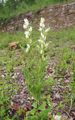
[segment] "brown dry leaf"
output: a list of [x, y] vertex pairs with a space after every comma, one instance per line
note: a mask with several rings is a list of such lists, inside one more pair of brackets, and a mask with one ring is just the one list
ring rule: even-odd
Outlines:
[[17, 49], [18, 47], [19, 42], [11, 42], [10, 44], [9, 42], [9, 46], [8, 44], [9, 49]]

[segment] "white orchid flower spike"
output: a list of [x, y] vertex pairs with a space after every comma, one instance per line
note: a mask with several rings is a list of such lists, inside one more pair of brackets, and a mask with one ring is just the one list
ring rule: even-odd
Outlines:
[[29, 22], [27, 18], [25, 19], [24, 20], [23, 28], [26, 29], [27, 29], [28, 25], [29, 27]]

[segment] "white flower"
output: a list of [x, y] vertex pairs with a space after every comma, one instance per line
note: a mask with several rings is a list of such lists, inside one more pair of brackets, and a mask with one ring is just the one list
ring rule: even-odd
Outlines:
[[26, 38], [29, 38], [30, 35], [29, 31], [25, 31], [24, 33]]
[[26, 53], [29, 51], [30, 47], [29, 43], [28, 45], [27, 43]]
[[43, 41], [47, 40], [46, 39], [46, 36], [41, 32], [41, 36]]
[[45, 23], [44, 25], [45, 19], [43, 18], [41, 18], [40, 22], [40, 26], [39, 31], [42, 31], [42, 27], [43, 29], [45, 27]]
[[44, 41], [42, 39], [38, 39], [38, 43], [39, 42], [42, 44], [44, 44]]
[[49, 32], [50, 28], [50, 27], [46, 29], [45, 32], [45, 33]]
[[40, 27], [45, 28], [45, 24], [40, 22]]
[[40, 23], [44, 23], [45, 21], [45, 20], [42, 16], [40, 22]]
[[45, 37], [43, 33], [41, 31], [41, 36], [44, 40]]
[[24, 24], [23, 25], [23, 29], [27, 29], [28, 25]]
[[29, 24], [29, 23], [28, 19], [24, 19], [24, 21], [23, 28], [26, 29], [28, 28]]
[[43, 50], [41, 48], [40, 53], [41, 54], [43, 54]]
[[39, 31], [41, 32], [43, 30], [42, 27], [39, 27]]
[[44, 21], [45, 23], [45, 19], [43, 18], [41, 18], [40, 23], [40, 27], [44, 28], [45, 26]]
[[32, 32], [32, 27], [30, 26], [29, 28], [29, 32]]
[[24, 23], [27, 25], [29, 25], [29, 22], [27, 18], [25, 20], [24, 18]]

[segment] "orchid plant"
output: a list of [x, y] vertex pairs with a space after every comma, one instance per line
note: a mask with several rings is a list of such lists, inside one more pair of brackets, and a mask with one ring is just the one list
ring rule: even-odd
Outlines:
[[[25, 31], [24, 34], [25, 34], [25, 38], [26, 42], [25, 40], [26, 46], [27, 46], [25, 50], [26, 52], [25, 57], [27, 54], [27, 58], [28, 58], [26, 62], [25, 67], [23, 71], [25, 78], [28, 89], [32, 97], [33, 95], [34, 99], [35, 100], [37, 105], [36, 104], [37, 108], [35, 106], [34, 108], [35, 110], [34, 110], [36, 113], [36, 108], [38, 110], [39, 109], [38, 106], [39, 108], [38, 103], [40, 106], [40, 101], [42, 101], [43, 97], [44, 93], [43, 95], [44, 91], [43, 93], [45, 87], [48, 85], [52, 85], [53, 84], [53, 80], [52, 78], [48, 78], [48, 80], [44, 80], [46, 79], [45, 76], [45, 71], [47, 64], [47, 60], [45, 55], [45, 51], [47, 50], [49, 43], [48, 41], [47, 43], [47, 33], [48, 33], [50, 29], [49, 27], [47, 28], [46, 29], [45, 23], [45, 19], [43, 18], [41, 18], [39, 25], [38, 32], [39, 30], [39, 34], [40, 36], [34, 41], [33, 39], [32, 41], [31, 34], [33, 30], [32, 27], [29, 22], [28, 19], [24, 19], [24, 22], [23, 27]], [[50, 111], [50, 105], [48, 101], [50, 101], [47, 99], [48, 100], [44, 101], [47, 105], [47, 101], [48, 102], [49, 108]]]
[[[38, 40], [36, 41], [37, 45], [36, 45], [38, 50], [41, 55], [43, 60], [45, 59], [44, 54], [44, 53], [47, 48], [49, 43], [46, 42], [47, 34], [49, 32], [50, 28], [51, 27], [47, 28], [46, 29], [45, 23], [45, 19], [43, 18], [41, 18], [39, 28], [40, 36]], [[32, 38], [31, 40], [32, 26], [30, 26], [30, 24], [28, 20], [29, 19], [24, 19], [24, 22], [23, 27], [25, 31], [24, 33], [25, 35], [26, 40], [26, 44], [27, 48], [26, 46], [26, 52], [29, 52], [30, 48], [33, 43]]]
[[[45, 85], [49, 84], [49, 81], [51, 80], [46, 81], [45, 78], [45, 69], [47, 64], [47, 60], [44, 58], [46, 58], [45, 55], [45, 51], [48, 47], [49, 44], [46, 39], [47, 39], [47, 33], [49, 32], [50, 28], [46, 28], [45, 23], [45, 19], [43, 18], [41, 18], [38, 31], [40, 32], [40, 35], [38, 39], [34, 42], [31, 37], [32, 30], [33, 30], [28, 20], [29, 19], [24, 19], [24, 22], [23, 27], [25, 31], [24, 34], [25, 34], [26, 46], [27, 46], [26, 48], [26, 52], [28, 56], [29, 60], [28, 58], [27, 61], [26, 65], [24, 69], [24, 73], [28, 88], [29, 88], [30, 92], [38, 102], [41, 98], [41, 92], [45, 86]], [[31, 50], [32, 44], [34, 48], [32, 49]], [[35, 56], [33, 55], [36, 54]], [[41, 54], [41, 58], [40, 56]], [[34, 52], [31, 52], [32, 51]]]
[[26, 51], [27, 53], [29, 51], [32, 41], [31, 37], [29, 36], [31, 36], [32, 28], [30, 25], [29, 21], [27, 20], [29, 19], [24, 19], [24, 22], [23, 27], [25, 31], [25, 33], [24, 31], [25, 37], [27, 41], [25, 42], [27, 42]]
[[41, 18], [39, 28], [40, 36], [38, 40], [38, 45], [37, 46], [38, 50], [41, 55], [43, 60], [45, 59], [44, 54], [44, 53], [47, 48], [49, 43], [46, 42], [47, 34], [49, 32], [50, 28], [46, 28], [45, 25], [45, 19], [43, 18]]

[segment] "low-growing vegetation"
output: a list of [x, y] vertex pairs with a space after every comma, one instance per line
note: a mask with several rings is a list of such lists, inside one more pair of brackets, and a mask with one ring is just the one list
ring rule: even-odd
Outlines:
[[36, 11], [40, 9], [49, 5], [50, 4], [60, 3], [63, 2], [68, 2], [65, 0], [7, 0], [7, 2], [3, 3], [5, 2], [1, 3], [0, 4], [0, 21], [2, 21], [10, 18], [11, 17], [18, 15], [22, 13], [24, 13], [30, 11]]
[[[53, 87], [51, 87], [60, 84], [60, 87], [64, 88], [63, 89], [63, 94], [61, 102], [60, 100], [57, 107], [66, 113], [65, 108], [66, 110], [66, 106], [68, 107], [67, 110], [68, 114], [69, 114], [73, 107], [75, 103], [75, 66], [75, 45], [74, 47], [75, 41], [75, 33], [74, 35], [75, 28], [73, 27], [66, 30], [66, 29], [56, 32], [50, 30], [47, 37], [47, 41], [49, 44], [47, 48], [44, 52], [44, 56], [47, 59], [43, 59], [43, 56], [41, 57], [42, 54], [40, 54], [37, 48], [34, 44], [29, 48], [31, 49], [26, 52], [27, 45], [26, 47], [27, 42], [24, 33], [20, 32], [13, 34], [5, 33], [1, 33], [0, 36], [0, 119], [3, 120], [18, 120], [22, 119], [29, 120], [44, 120], [53, 119], [56, 117], [61, 117], [62, 113], [60, 110], [55, 117], [53, 112], [52, 112], [54, 108], [53, 103], [54, 98], [52, 97]], [[26, 106], [26, 109], [20, 108], [19, 108], [11, 103], [13, 97], [19, 90], [21, 85], [17, 85], [17, 82], [21, 80], [22, 79], [18, 77], [18, 81], [17, 81], [17, 74], [15, 74], [15, 69], [20, 69], [22, 73], [24, 76], [24, 82], [26, 87], [27, 85], [27, 89], [29, 96], [29, 98], [28, 98], [32, 105]], [[32, 33], [32, 37], [33, 43], [36, 43], [36, 39], [37, 40], [39, 35], [40, 35], [38, 31], [33, 31]], [[15, 48], [11, 46], [10, 47], [10, 43], [16, 42], [19, 44]], [[50, 66], [50, 69], [48, 66], [53, 63], [56, 65], [54, 67]], [[30, 37], [26, 36], [28, 37], [27, 39]]]

